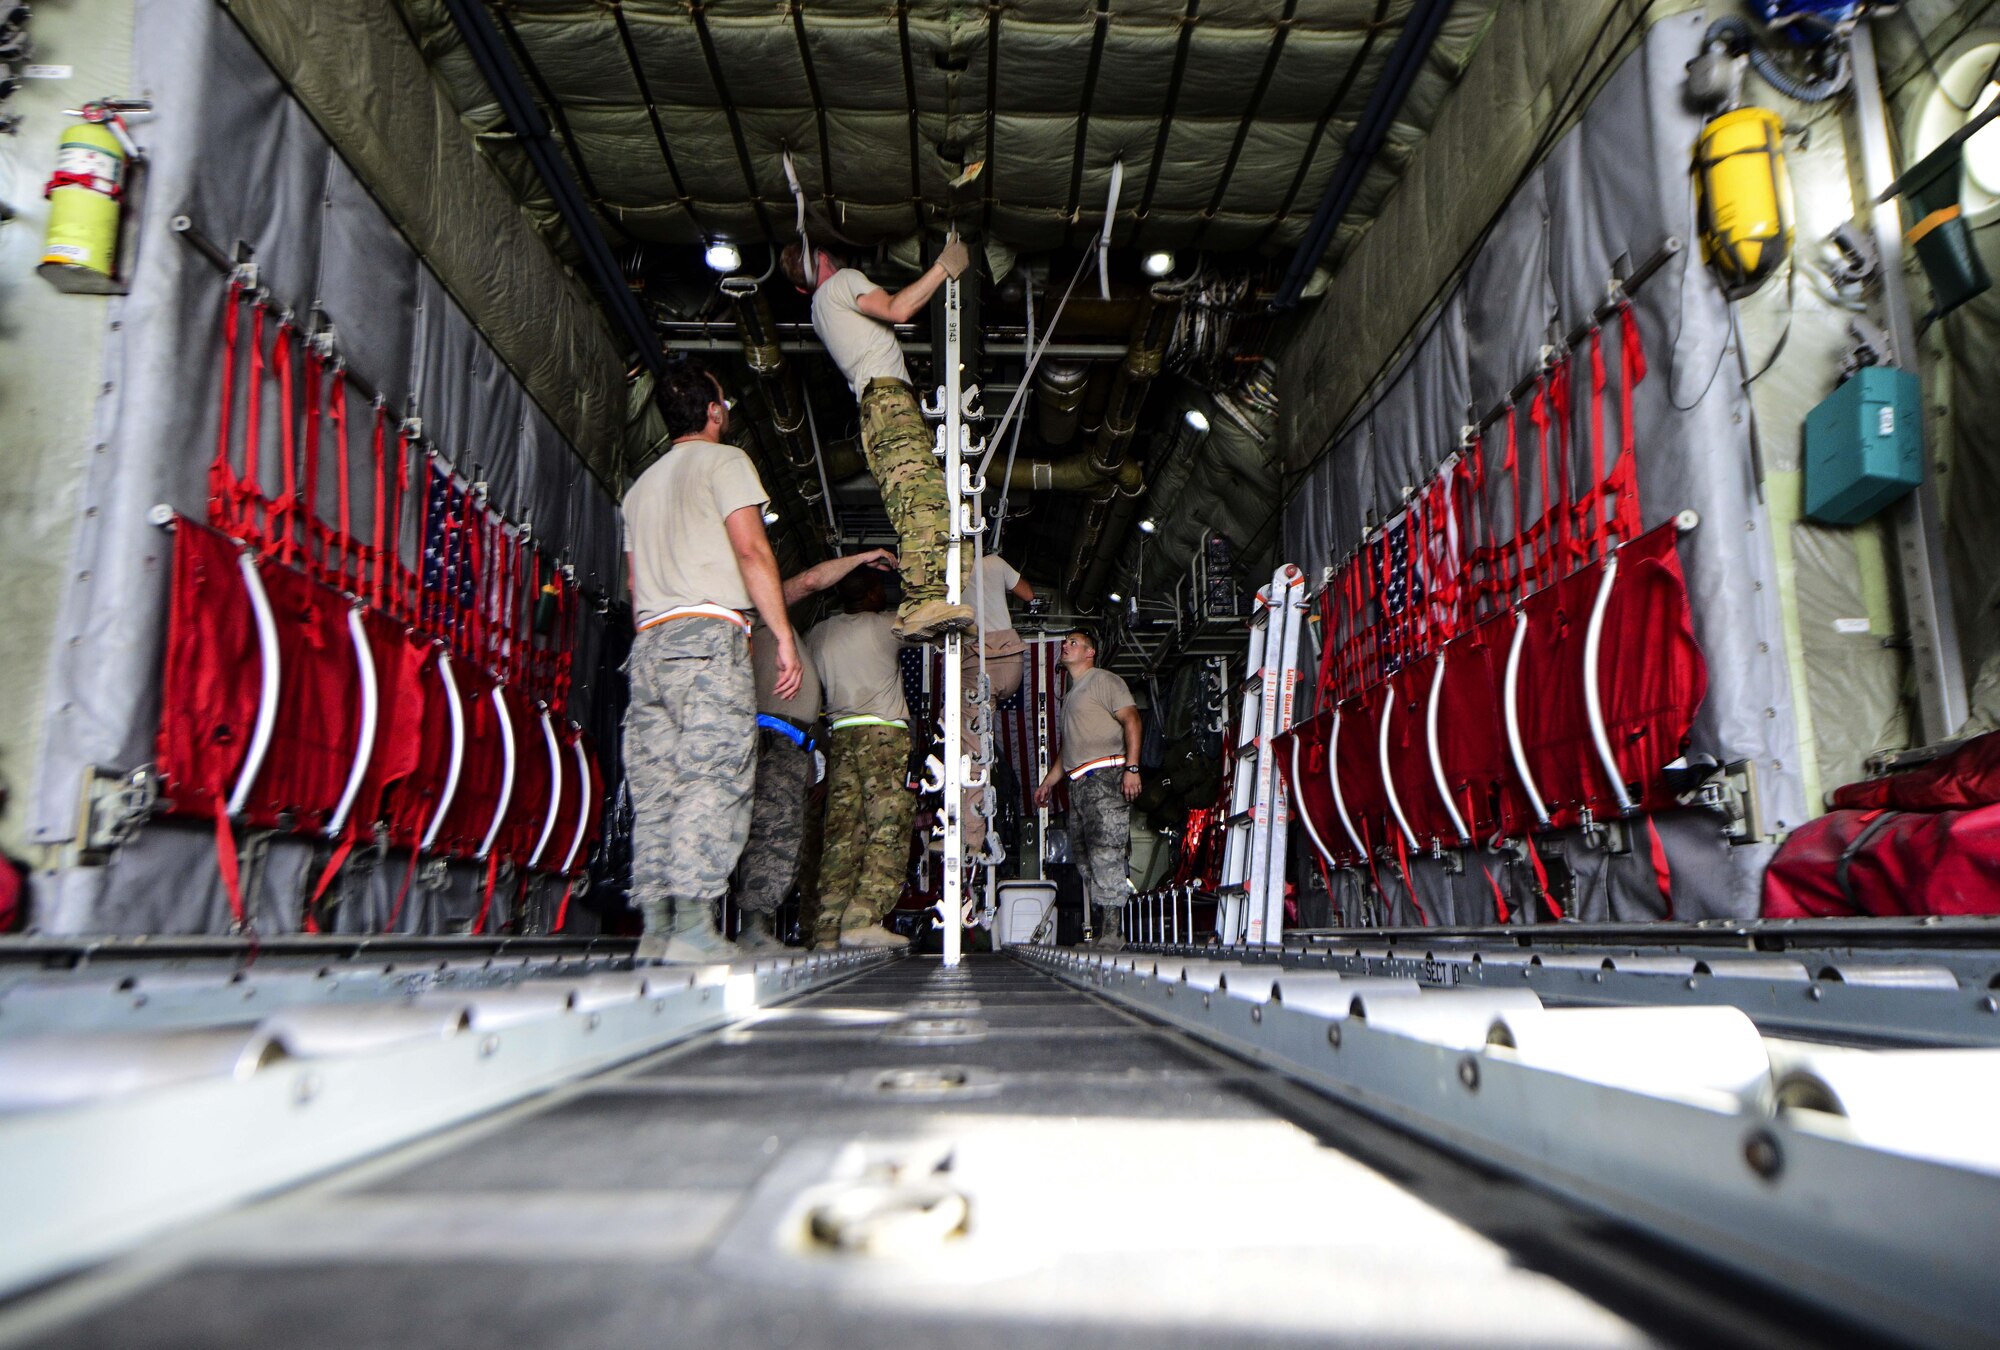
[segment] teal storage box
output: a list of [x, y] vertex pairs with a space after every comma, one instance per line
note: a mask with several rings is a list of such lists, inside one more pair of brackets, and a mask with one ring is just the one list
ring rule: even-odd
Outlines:
[[1913, 374], [1890, 366], [1863, 366], [1810, 412], [1805, 421], [1805, 515], [1823, 523], [1849, 525], [1869, 519], [1916, 488], [1922, 480], [1923, 458], [1920, 384]]

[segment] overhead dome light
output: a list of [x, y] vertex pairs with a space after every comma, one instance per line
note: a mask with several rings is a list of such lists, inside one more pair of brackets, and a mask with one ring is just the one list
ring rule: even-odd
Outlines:
[[1138, 523], [1138, 528], [1143, 534], [1152, 535], [1157, 531], [1158, 526], [1155, 519], [1150, 517], [1141, 519]]
[[1109, 592], [1107, 598], [1113, 603], [1122, 603], [1124, 598], [1119, 592]]
[[1206, 434], [1210, 428], [1209, 420], [1199, 409], [1189, 408], [1185, 414], [1185, 421], [1188, 427], [1198, 434]]
[[710, 269], [718, 273], [728, 274], [740, 269], [742, 261], [740, 252], [734, 245], [727, 242], [717, 242], [708, 246], [705, 253], [705, 262]]
[[1146, 254], [1141, 266], [1146, 274], [1153, 277], [1164, 277], [1173, 271], [1175, 264], [1175, 256], [1171, 251], [1159, 250]]

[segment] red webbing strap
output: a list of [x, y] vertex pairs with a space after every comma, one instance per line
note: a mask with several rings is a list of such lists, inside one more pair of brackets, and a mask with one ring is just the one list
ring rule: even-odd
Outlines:
[[[407, 428], [400, 427], [396, 441], [395, 506], [390, 515], [390, 534], [387, 546], [390, 565], [390, 582], [395, 612], [407, 622], [414, 622], [416, 607], [413, 600], [416, 593], [409, 570], [404, 563], [401, 547], [401, 530], [409, 485], [409, 445]], [[421, 558], [424, 541], [421, 537], [418, 542], [418, 553]]]
[[1576, 551], [1586, 558], [1601, 557], [1607, 531], [1602, 499], [1604, 478], [1603, 439], [1603, 398], [1605, 383], [1601, 328], [1592, 326], [1589, 337], [1590, 389], [1587, 427], [1590, 448], [1588, 488], [1574, 502], [1571, 515], [1572, 535]]
[[[573, 667], [580, 608], [577, 589], [565, 573], [560, 590], [561, 613], [563, 617], [563, 639], [558, 661], [559, 691], [565, 713], [568, 707], [568, 698], [572, 687]], [[938, 686], [942, 691], [942, 681]]]
[[374, 406], [374, 424], [372, 438], [373, 480], [371, 544], [367, 560], [369, 596], [376, 610], [383, 610], [383, 567], [385, 526], [388, 504], [385, 497], [386, 406], [378, 399]]
[[555, 922], [551, 930], [552, 934], [564, 931], [568, 911], [574, 888], [573, 880], [565, 888], [559, 906]]
[[1672, 871], [1661, 837], [1650, 814], [1646, 819], [1649, 842], [1650, 857], [1659, 890], [1665, 905], [1665, 919], [1676, 918], [1672, 890]]
[[215, 835], [218, 869], [224, 887], [225, 895], [235, 923], [239, 930], [247, 928], [246, 911], [241, 886], [240, 861], [223, 791], [217, 787], [214, 796]]
[[481, 907], [470, 932], [475, 935], [483, 933], [490, 914], [497, 876], [499, 854], [496, 850], [489, 855], [489, 863], [484, 884]]
[[460, 549], [461, 575], [456, 594], [462, 598], [466, 591], [466, 581], [469, 576], [472, 599], [463, 616], [461, 644], [469, 661], [478, 663], [483, 629], [482, 620], [483, 597], [479, 522], [472, 487], [469, 482], [464, 496], [464, 508], [462, 514]]
[[1614, 518], [1621, 542], [1630, 542], [1641, 533], [1636, 471], [1636, 431], [1633, 415], [1633, 397], [1636, 386], [1646, 378], [1647, 365], [1635, 310], [1628, 302], [1620, 311], [1621, 355], [1620, 403], [1621, 439], [1620, 454], [1611, 474]]
[[1395, 841], [1398, 865], [1412, 905], [1417, 911], [1423, 926], [1431, 926], [1431, 919], [1418, 897], [1407, 863], [1406, 848], [1401, 830], [1391, 831]]
[[[324, 365], [318, 353], [309, 341], [305, 347], [306, 392], [305, 399], [304, 464], [300, 497], [294, 505], [295, 516], [300, 517], [297, 544], [305, 549], [307, 570], [322, 579], [326, 576], [327, 553], [324, 527], [317, 513], [317, 484], [322, 415]], [[316, 563], [312, 555], [315, 538], [321, 543], [320, 556]]]
[[1526, 851], [1536, 878], [1538, 890], [1554, 918], [1559, 921], [1564, 917], [1561, 907], [1550, 891], [1546, 871], [1539, 857], [1539, 853], [1532, 840], [1527, 840]]
[[[1543, 586], [1548, 570], [1548, 558], [1542, 554], [1542, 547], [1548, 538], [1548, 515], [1555, 508], [1549, 504], [1556, 499], [1556, 485], [1550, 470], [1550, 455], [1548, 451], [1548, 398], [1550, 383], [1545, 376], [1534, 382], [1534, 400], [1528, 404], [1528, 424], [1534, 428], [1534, 454], [1542, 469], [1542, 512], [1528, 529], [1528, 552], [1536, 586]], [[1528, 594], [1528, 584], [1522, 581], [1522, 594]]]
[[273, 369], [278, 381], [280, 397], [280, 439], [282, 459], [282, 484], [280, 496], [271, 507], [271, 536], [267, 543], [267, 554], [274, 548], [282, 562], [296, 563], [297, 545], [294, 536], [294, 518], [298, 508], [297, 459], [297, 415], [291, 323], [281, 319], [273, 350]]
[[[1531, 580], [1538, 583], [1542, 573], [1540, 549], [1541, 521], [1531, 524], [1523, 520], [1520, 487], [1520, 470], [1514, 455], [1514, 447], [1510, 443], [1510, 466], [1515, 470], [1516, 544], [1516, 598], [1524, 598], [1531, 588]], [[1550, 489], [1547, 448], [1546, 380], [1538, 378], [1528, 414], [1529, 424], [1533, 429], [1545, 503]]]
[[337, 573], [339, 588], [358, 592], [360, 584], [358, 576], [350, 578], [350, 564], [359, 567], [359, 548], [352, 532], [350, 489], [350, 456], [346, 392], [347, 384], [344, 371], [336, 364], [329, 400], [329, 416], [334, 428], [338, 479], [336, 548], [338, 556]]
[[234, 514], [235, 534], [245, 542], [260, 543], [262, 538], [261, 512], [262, 490], [260, 463], [262, 381], [265, 366], [263, 351], [263, 336], [265, 308], [260, 301], [253, 301], [251, 346], [245, 428], [244, 473], [235, 485], [236, 510]]
[[1510, 910], [1506, 902], [1504, 890], [1490, 868], [1484, 870], [1494, 897], [1496, 916], [1499, 923], [1505, 924], [1511, 921]]
[[306, 932], [319, 932], [314, 912], [336, 876], [351, 853], [356, 839], [356, 832], [352, 827], [344, 831], [302, 912], [302, 922]]
[[222, 368], [219, 424], [216, 453], [209, 474], [209, 523], [226, 533], [234, 533], [237, 482], [230, 455], [235, 395], [235, 377], [240, 341], [239, 313], [242, 287], [233, 279], [229, 284], [222, 328]]
[[1559, 558], [1557, 576], [1583, 557], [1583, 545], [1571, 527], [1574, 514], [1574, 472], [1571, 457], [1574, 414], [1571, 359], [1566, 352], [1554, 369], [1551, 380], [1550, 405], [1557, 436], [1560, 495], [1550, 503], [1555, 529], [1552, 557]]
[[1320, 610], [1322, 625], [1322, 646], [1315, 690], [1317, 708], [1328, 707], [1334, 662], [1338, 651], [1335, 588], [1331, 581], [1320, 597]]
[[[420, 581], [432, 536], [433, 503], [438, 497], [433, 479], [435, 468], [426, 456], [423, 467], [421, 489], [422, 497], [417, 555]], [[428, 632], [436, 632], [439, 626], [435, 622], [443, 597], [420, 586], [415, 593], [416, 626]], [[448, 589], [444, 583], [449, 574], [440, 559], [439, 591]], [[447, 532], [440, 529], [439, 534], [441, 555], [446, 555], [448, 544]]]

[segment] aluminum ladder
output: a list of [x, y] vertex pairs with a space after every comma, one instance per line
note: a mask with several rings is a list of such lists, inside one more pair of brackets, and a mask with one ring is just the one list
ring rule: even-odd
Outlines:
[[1290, 726], [1298, 675], [1298, 641], [1305, 608], [1305, 578], [1296, 565], [1282, 564], [1258, 595], [1249, 627], [1248, 652], [1238, 714], [1232, 732], [1234, 756], [1215, 932], [1225, 944], [1277, 944], [1282, 941], [1289, 806], [1286, 791], [1270, 748], [1272, 739]]

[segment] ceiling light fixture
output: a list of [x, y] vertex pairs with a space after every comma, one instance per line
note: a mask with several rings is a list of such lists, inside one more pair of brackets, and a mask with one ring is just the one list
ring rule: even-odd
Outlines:
[[710, 269], [718, 273], [728, 274], [739, 270], [741, 266], [741, 254], [733, 244], [719, 241], [708, 246], [705, 252], [705, 262]]
[[1185, 414], [1184, 418], [1186, 425], [1199, 435], [1207, 433], [1210, 429], [1210, 423], [1206, 416], [1198, 409], [1190, 408]]
[[1150, 535], [1156, 533], [1158, 526], [1155, 519], [1150, 517], [1141, 519], [1138, 523], [1138, 528], [1143, 534]]
[[1113, 603], [1122, 603], [1124, 598], [1119, 592], [1109, 592], [1107, 598]]
[[1171, 251], [1159, 250], [1147, 254], [1143, 259], [1142, 268], [1147, 275], [1154, 277], [1165, 277], [1173, 271], [1175, 264], [1175, 256]]

